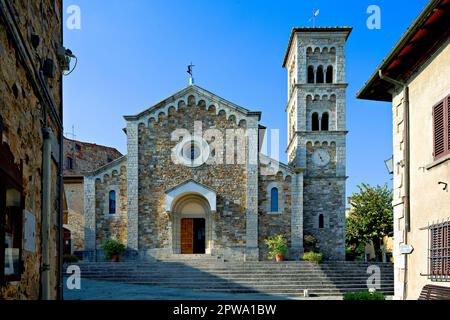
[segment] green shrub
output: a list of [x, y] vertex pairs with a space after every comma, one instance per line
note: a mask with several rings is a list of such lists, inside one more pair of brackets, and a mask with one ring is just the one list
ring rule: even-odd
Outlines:
[[343, 299], [346, 300], [385, 300], [385, 297], [383, 293], [377, 292], [372, 293], [368, 291], [361, 291], [359, 292], [349, 292], [345, 293]]
[[277, 256], [284, 256], [287, 252], [288, 247], [287, 246], [287, 241], [284, 237], [283, 235], [275, 235], [265, 240], [265, 244], [268, 246], [269, 252], [269, 258], [272, 259], [276, 257]]
[[66, 263], [77, 263], [79, 260], [80, 259], [76, 256], [68, 254], [64, 254], [63, 258], [63, 262]]
[[125, 252], [126, 248], [125, 245], [117, 241], [113, 240], [107, 240], [103, 246], [104, 253], [107, 260], [111, 260], [113, 256], [118, 256], [118, 257], [122, 256]]
[[317, 240], [313, 235], [307, 234], [304, 237], [304, 247], [306, 252], [317, 252], [318, 250], [316, 244], [317, 244]]
[[319, 264], [322, 263], [324, 258], [322, 253], [310, 252], [308, 252], [303, 255], [303, 260], [308, 261], [319, 263]]

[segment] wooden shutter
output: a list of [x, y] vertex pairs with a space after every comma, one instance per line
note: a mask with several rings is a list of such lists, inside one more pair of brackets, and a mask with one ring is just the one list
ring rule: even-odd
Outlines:
[[433, 111], [433, 128], [434, 150], [434, 158], [436, 159], [444, 155], [448, 148], [446, 137], [448, 134], [446, 136], [446, 128], [445, 123], [448, 121], [444, 118], [445, 112], [445, 105], [443, 100], [438, 105], [434, 106]]
[[446, 129], [447, 143], [447, 153], [450, 153], [450, 97], [449, 95], [446, 99], [446, 125], [447, 131]]

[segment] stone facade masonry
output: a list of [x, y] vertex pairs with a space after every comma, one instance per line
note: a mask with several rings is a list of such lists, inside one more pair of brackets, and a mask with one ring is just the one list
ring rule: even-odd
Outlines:
[[[290, 72], [289, 78], [296, 78], [289, 83], [288, 122], [296, 131], [291, 130], [288, 151], [289, 162], [297, 168], [304, 170], [303, 179], [303, 233], [315, 236], [318, 241], [319, 250], [324, 253], [327, 259], [336, 260], [345, 260], [345, 192], [346, 170], [346, 108], [345, 93], [347, 87], [345, 69], [345, 44], [350, 30], [335, 29], [331, 28], [327, 31], [320, 28], [305, 28], [294, 33], [287, 60], [286, 67]], [[328, 65], [333, 68], [332, 79], [331, 83], [317, 83], [317, 73], [320, 65], [325, 72]], [[318, 150], [328, 153], [330, 160], [325, 166], [314, 163], [314, 153]], [[325, 113], [329, 115], [328, 128], [324, 130], [320, 125]], [[314, 71], [314, 80], [312, 84], [308, 77], [308, 67], [312, 67]], [[313, 114], [318, 114], [319, 125], [313, 128]], [[319, 215], [323, 215], [324, 227], [319, 227]], [[326, 82], [326, 72], [323, 80]]]
[[[16, 167], [21, 167], [22, 179], [16, 183], [22, 184], [24, 209], [35, 218], [36, 223], [33, 231], [35, 235], [31, 240], [34, 245], [34, 250], [25, 250], [23, 233], [25, 226], [17, 232], [23, 249], [20, 258], [23, 268], [18, 281], [8, 281], [0, 286], [0, 300], [36, 300], [42, 298], [42, 279], [41, 275], [43, 256], [43, 244], [41, 239], [45, 237], [49, 242], [49, 272], [50, 284], [49, 291], [50, 299], [58, 299], [58, 273], [59, 257], [57, 244], [59, 224], [58, 220], [60, 187], [58, 182], [59, 146], [63, 143], [58, 139], [60, 132], [58, 122], [61, 122], [62, 108], [62, 70], [58, 64], [57, 51], [62, 42], [62, 1], [42, 0], [44, 1], [10, 1], [12, 14], [2, 2], [7, 18], [0, 18], [0, 145], [7, 147], [13, 156], [12, 161]], [[50, 149], [55, 157], [51, 162], [49, 190], [51, 199], [51, 217], [49, 223], [50, 232], [43, 234], [42, 229], [43, 213], [43, 151], [44, 137], [42, 131], [44, 122], [47, 121], [52, 132], [53, 144]], [[27, 70], [39, 71], [45, 59], [51, 59], [55, 64], [54, 77], [44, 79], [55, 108], [55, 117], [44, 113], [44, 103], [48, 106], [41, 98], [45, 90], [40, 84], [37, 73], [29, 74]], [[30, 39], [31, 33], [40, 38], [38, 46], [33, 46]], [[22, 51], [27, 51], [31, 54], [22, 59], [18, 47]], [[2, 176], [0, 184], [6, 183]], [[1, 157], [7, 157], [2, 151]], [[23, 218], [26, 212], [21, 211]], [[14, 32], [14, 38], [10, 31]]]
[[[327, 259], [342, 260], [345, 256], [345, 88], [345, 34], [329, 32], [318, 37], [309, 34], [294, 38], [288, 68], [288, 76], [290, 100], [287, 108], [290, 138], [288, 152], [290, 165], [283, 164], [259, 153], [258, 134], [261, 113], [249, 111], [195, 85], [190, 85], [139, 114], [124, 117], [127, 123], [128, 154], [116, 177], [106, 173], [112, 168], [107, 165], [85, 180], [85, 192], [93, 192], [95, 196], [86, 196], [86, 212], [90, 213], [86, 220], [86, 242], [96, 253], [105, 239], [114, 238], [127, 244], [128, 250], [140, 259], [161, 259], [182, 252], [181, 239], [181, 220], [187, 218], [205, 218], [205, 254], [228, 260], [267, 260], [268, 252], [264, 240], [273, 235], [282, 234], [288, 241], [288, 259], [300, 259], [303, 255], [303, 236], [312, 233], [318, 240], [318, 246]], [[306, 83], [307, 48], [312, 48], [311, 62], [333, 64], [335, 83], [318, 85]], [[190, 146], [198, 145], [207, 146], [210, 155], [205, 163], [194, 165], [179, 164], [175, 159], [185, 152], [195, 154], [195, 148], [180, 152], [180, 143], [187, 137], [195, 137]], [[122, 219], [113, 223], [105, 218], [106, 193], [113, 187], [125, 195], [120, 198]], [[312, 131], [311, 116], [313, 112], [328, 113], [330, 117], [329, 131]], [[331, 162], [321, 168], [312, 161], [313, 153], [319, 149], [328, 152]], [[278, 211], [271, 212], [271, 188], [278, 189]], [[223, 147], [231, 141], [238, 146], [243, 142], [243, 148], [230, 153]], [[318, 228], [319, 215], [324, 215], [325, 228]], [[228, 139], [229, 130], [240, 133]], [[182, 135], [173, 135], [179, 129], [184, 130]], [[233, 161], [227, 164], [230, 154]], [[319, 54], [313, 57], [315, 50]]]
[[139, 222], [138, 209], [139, 193], [138, 195], [139, 188], [138, 147], [138, 124], [130, 121], [127, 125], [127, 146], [128, 152], [127, 156], [128, 160], [127, 169], [127, 212], [127, 248], [136, 252], [138, 251], [138, 228]]

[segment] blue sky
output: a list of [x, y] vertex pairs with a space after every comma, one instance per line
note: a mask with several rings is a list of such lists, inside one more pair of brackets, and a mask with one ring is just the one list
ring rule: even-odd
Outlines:
[[[354, 96], [426, 4], [428, 0], [338, 0], [265, 1], [261, 0], [193, 0], [189, 1], [137, 0], [74, 0], [64, 2], [64, 6], [77, 5], [81, 10], [81, 30], [65, 30], [65, 45], [77, 55], [79, 60], [76, 70], [64, 80], [64, 120], [66, 132], [71, 132], [74, 124], [76, 139], [115, 147], [126, 154], [126, 137], [122, 130], [125, 126], [123, 115], [138, 113], [189, 84], [185, 67], [192, 61], [195, 65], [196, 84], [248, 109], [262, 111], [262, 124], [271, 129], [280, 129], [281, 159], [285, 162], [286, 134], [287, 72], [281, 66], [291, 30], [293, 26], [310, 26], [309, 18], [314, 7], [321, 8], [317, 26], [350, 26], [354, 28], [347, 45], [347, 126], [349, 133], [347, 140], [347, 195], [357, 190], [355, 186], [364, 182], [372, 185], [391, 183], [383, 162], [392, 155], [392, 120], [390, 104], [358, 100]], [[369, 30], [366, 25], [368, 5], [377, 4], [381, 9], [381, 30]]]

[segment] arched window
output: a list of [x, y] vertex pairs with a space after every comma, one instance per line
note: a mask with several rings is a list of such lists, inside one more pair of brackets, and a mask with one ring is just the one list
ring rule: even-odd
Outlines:
[[324, 218], [323, 214], [320, 214], [319, 217], [319, 228], [322, 229], [324, 228]]
[[319, 117], [318, 112], [317, 114], [316, 112], [312, 114], [312, 131], [319, 131]]
[[322, 116], [321, 123], [321, 130], [324, 131], [328, 131], [329, 129], [329, 115], [326, 111]]
[[332, 67], [331, 65], [327, 67], [326, 78], [326, 83], [333, 83], [333, 65]]
[[279, 208], [278, 201], [278, 189], [275, 187], [271, 189], [271, 212], [278, 212]]
[[319, 66], [317, 69], [316, 82], [319, 83], [324, 83], [324, 71], [322, 66]]
[[308, 69], [308, 83], [314, 83], [315, 81], [314, 71], [314, 67], [313, 66], [309, 66]]
[[109, 194], [109, 214], [115, 214], [116, 212], [116, 192], [114, 191], [110, 191]]
[[68, 170], [72, 170], [73, 168], [73, 158], [71, 157], [67, 157], [67, 168]]

